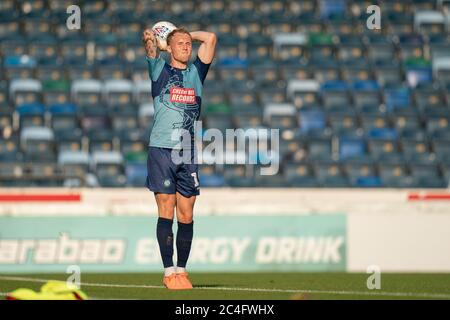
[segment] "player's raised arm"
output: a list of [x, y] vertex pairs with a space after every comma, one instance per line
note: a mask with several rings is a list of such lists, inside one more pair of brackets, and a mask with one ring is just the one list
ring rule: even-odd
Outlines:
[[215, 33], [203, 31], [195, 31], [190, 33], [193, 41], [200, 41], [201, 43], [198, 52], [198, 56], [201, 61], [206, 64], [210, 64], [214, 57], [216, 44], [217, 42], [217, 37]]
[[153, 33], [150, 29], [145, 29], [143, 32], [142, 37], [142, 41], [144, 44], [147, 56], [150, 58], [157, 58], [158, 56], [158, 48], [156, 38]]

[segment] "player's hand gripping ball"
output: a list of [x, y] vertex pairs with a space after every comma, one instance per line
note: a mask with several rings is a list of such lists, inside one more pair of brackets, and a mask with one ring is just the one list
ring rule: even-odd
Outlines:
[[166, 50], [167, 46], [167, 37], [169, 33], [176, 29], [176, 26], [170, 22], [166, 21], [161, 21], [152, 26], [152, 30], [159, 44], [159, 48], [162, 50]]

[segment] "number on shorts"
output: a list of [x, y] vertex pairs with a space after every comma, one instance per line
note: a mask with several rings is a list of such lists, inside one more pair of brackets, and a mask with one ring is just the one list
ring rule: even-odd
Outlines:
[[197, 177], [197, 173], [193, 172], [195, 173], [191, 173], [191, 175], [194, 179], [194, 186], [197, 187], [199, 186], [199, 182]]

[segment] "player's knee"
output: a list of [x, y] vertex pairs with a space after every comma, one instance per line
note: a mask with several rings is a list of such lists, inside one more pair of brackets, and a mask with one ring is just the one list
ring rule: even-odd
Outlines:
[[168, 204], [160, 204], [158, 207], [159, 216], [165, 218], [169, 219], [173, 219], [174, 215], [174, 206], [170, 205], [170, 203], [166, 203]]
[[168, 219], [173, 220], [174, 216], [174, 210], [169, 208], [160, 208], [158, 209], [159, 217]]
[[193, 218], [193, 214], [192, 211], [180, 210], [177, 209], [177, 218], [178, 222], [185, 223], [187, 224], [192, 222]]
[[174, 215], [174, 212], [176, 204], [176, 200], [174, 196], [172, 195], [160, 194], [159, 193], [157, 197], [158, 201], [157, 201], [159, 216], [161, 217], [169, 219], [173, 219]]

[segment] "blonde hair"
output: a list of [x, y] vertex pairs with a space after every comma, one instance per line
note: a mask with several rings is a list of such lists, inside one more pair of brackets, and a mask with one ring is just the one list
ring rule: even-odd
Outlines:
[[180, 33], [186, 34], [190, 36], [192, 41], [192, 38], [189, 32], [189, 31], [184, 28], [179, 28], [175, 29], [171, 32], [168, 35], [166, 41], [169, 46], [171, 40], [175, 34]]

